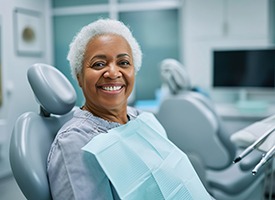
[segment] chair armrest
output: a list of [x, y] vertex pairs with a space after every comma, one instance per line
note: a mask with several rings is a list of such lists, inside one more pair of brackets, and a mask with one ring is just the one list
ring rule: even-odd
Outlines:
[[[261, 160], [263, 152], [260, 151], [256, 149], [254, 150], [240, 161], [240, 166], [241, 170], [245, 171], [250, 170], [252, 170], [258, 163]], [[238, 149], [238, 153], [242, 152], [245, 149]]]

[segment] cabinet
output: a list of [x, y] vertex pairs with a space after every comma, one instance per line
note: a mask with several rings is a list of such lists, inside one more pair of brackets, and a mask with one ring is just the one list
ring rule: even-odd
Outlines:
[[193, 84], [206, 88], [211, 89], [212, 81], [212, 53], [213, 49], [230, 48], [235, 48], [262, 47], [270, 45], [269, 10], [269, 0], [186, 0], [184, 10], [184, 49], [183, 62], [189, 72]]
[[226, 13], [227, 11], [225, 22], [228, 27], [226, 34], [230, 37], [251, 38], [259, 39], [260, 38], [267, 39], [269, 35], [269, 15], [268, 0], [224, 0]]
[[186, 36], [195, 39], [202, 39], [233, 38], [267, 38], [269, 34], [268, 21], [269, 15], [268, 8], [268, 4], [269, 0], [186, 0], [185, 9], [185, 24]]
[[186, 37], [195, 40], [195, 39], [210, 38], [216, 38], [221, 36], [221, 33], [223, 21], [223, 0], [185, 0], [184, 15], [185, 21], [184, 19], [185, 35]]

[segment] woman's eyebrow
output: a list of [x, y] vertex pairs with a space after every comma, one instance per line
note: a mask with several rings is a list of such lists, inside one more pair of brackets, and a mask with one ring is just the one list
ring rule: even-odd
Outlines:
[[96, 55], [91, 59], [106, 59], [108, 57], [105, 55]]
[[[92, 59], [106, 59], [107, 57], [107, 56], [102, 54], [102, 56], [100, 53], [99, 55], [95, 55]], [[118, 54], [116, 57], [118, 58], [123, 57], [127, 56], [125, 57], [130, 57], [130, 55], [126, 53], [121, 53], [123, 54]]]
[[130, 57], [130, 55], [126, 53], [121, 54], [117, 55], [117, 58], [123, 57], [128, 56], [126, 57]]

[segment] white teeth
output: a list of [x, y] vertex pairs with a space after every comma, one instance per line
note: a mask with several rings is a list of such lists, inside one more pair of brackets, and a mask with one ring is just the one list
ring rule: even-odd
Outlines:
[[106, 87], [102, 87], [103, 89], [109, 91], [114, 91], [122, 89], [121, 88], [121, 86], [110, 86]]

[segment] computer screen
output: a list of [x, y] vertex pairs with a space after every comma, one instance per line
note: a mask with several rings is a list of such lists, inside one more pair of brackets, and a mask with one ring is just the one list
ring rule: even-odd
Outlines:
[[213, 88], [241, 88], [246, 89], [250, 88], [269, 89], [275, 89], [275, 48], [270, 49], [253, 49], [231, 50], [213, 50]]

